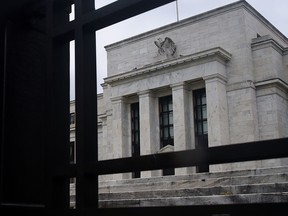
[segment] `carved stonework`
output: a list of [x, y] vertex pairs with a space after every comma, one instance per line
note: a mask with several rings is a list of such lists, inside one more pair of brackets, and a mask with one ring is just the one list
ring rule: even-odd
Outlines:
[[174, 42], [173, 42], [171, 38], [167, 37], [165, 37], [164, 42], [162, 38], [159, 38], [155, 41], [154, 42], [157, 47], [158, 47], [158, 51], [159, 55], [166, 55], [167, 57], [169, 56], [173, 56], [175, 54], [176, 50], [176, 46]]

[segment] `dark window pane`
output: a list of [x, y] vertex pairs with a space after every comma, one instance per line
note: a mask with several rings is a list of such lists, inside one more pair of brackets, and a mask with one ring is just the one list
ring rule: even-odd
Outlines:
[[[207, 148], [208, 146], [208, 134], [207, 115], [206, 94], [205, 89], [201, 89], [193, 91], [193, 95], [194, 113], [194, 118], [195, 138], [195, 144], [196, 148]], [[196, 167], [197, 172], [204, 172], [209, 171], [209, 166], [207, 165], [204, 165]]]
[[[135, 103], [131, 104], [131, 141], [132, 145], [131, 148], [132, 153], [132, 157], [139, 156], [140, 154], [140, 129], [139, 122], [140, 124], [139, 113], [139, 103]], [[139, 178], [140, 176], [140, 172], [133, 172], [132, 175], [133, 178]]]
[[173, 137], [174, 136], [173, 131], [173, 109], [172, 96], [170, 95], [168, 96], [167, 96], [159, 98], [159, 105], [160, 111], [159, 109], [160, 119], [159, 118], [160, 126], [160, 146], [161, 148], [164, 147], [169, 144], [169, 145], [173, 145], [174, 144]]

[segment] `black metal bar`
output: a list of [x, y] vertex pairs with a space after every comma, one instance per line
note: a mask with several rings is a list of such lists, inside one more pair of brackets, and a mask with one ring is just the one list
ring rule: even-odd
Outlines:
[[[45, 67], [46, 59], [44, 53], [45, 47], [45, 36], [43, 32], [38, 29], [36, 23], [31, 23], [31, 18], [42, 24], [42, 17], [40, 17], [32, 11], [30, 16], [23, 16], [22, 19], [17, 19], [6, 22], [6, 47], [0, 51], [5, 51], [5, 58], [3, 62], [5, 69], [5, 77], [0, 78], [5, 84], [2, 96], [2, 113], [5, 117], [2, 122], [1, 157], [1, 192], [1, 202], [31, 202], [40, 203], [44, 202], [44, 190], [42, 190], [44, 182], [44, 146], [42, 136], [45, 129], [43, 124], [44, 111], [43, 113], [45, 85], [43, 85], [43, 79], [45, 76]], [[25, 126], [22, 125], [25, 121]]]
[[[46, 206], [49, 208], [69, 208], [69, 176], [59, 175], [60, 169], [69, 166], [69, 150], [70, 129], [69, 108], [70, 104], [69, 93], [69, 41], [61, 41], [53, 39], [52, 33], [53, 25], [55, 5], [53, 5], [53, 1], [47, 1], [46, 10], [47, 18], [47, 66], [46, 85], [51, 87], [47, 89], [46, 104], [46, 110], [47, 116], [46, 123], [47, 127], [46, 132], [46, 172]], [[67, 15], [65, 11], [63, 11], [64, 15], [58, 15], [59, 23], [63, 19], [67, 19]]]
[[[288, 207], [287, 203], [263, 203], [259, 204], [240, 204], [218, 205], [200, 205], [178, 206], [154, 207], [115, 208], [100, 209], [96, 210], [99, 215], [111, 215], [116, 214], [120, 216], [137, 215], [142, 216], [159, 214], [162, 215], [176, 215], [180, 212], [189, 212], [193, 215], [202, 216], [225, 215], [234, 216], [253, 215], [255, 211], [260, 215], [271, 216], [275, 215], [275, 212], [279, 213], [279, 215], [283, 216], [287, 214]], [[91, 210], [88, 215], [94, 215]]]
[[225, 215], [234, 216], [253, 215], [257, 211], [257, 215], [268, 216], [274, 216], [277, 212], [277, 216], [286, 216], [287, 214], [288, 207], [287, 203], [259, 203], [255, 204], [251, 203], [252, 204], [240, 204], [218, 205], [200, 205], [178, 206], [154, 207], [140, 207], [114, 208], [103, 208], [97, 209], [93, 208], [82, 210], [84, 209], [46, 209], [39, 206], [34, 206], [0, 205], [0, 212], [9, 212], [8, 216], [9, 215], [13, 215], [13, 213], [30, 216], [39, 215], [53, 215], [80, 216], [111, 215], [116, 214], [120, 216], [135, 216], [133, 215], [142, 216], [153, 215], [157, 214], [164, 215], [168, 215], [179, 214], [179, 212], [191, 212], [192, 215], [202, 216]]
[[0, 23], [0, 52], [1, 50], [0, 57], [0, 63], [1, 67], [0, 68], [0, 75], [1, 79], [0, 86], [0, 103], [1, 123], [0, 128], [1, 132], [0, 139], [0, 203], [4, 202], [3, 201], [3, 179], [4, 159], [4, 140], [5, 132], [4, 134], [5, 126], [5, 111], [4, 113], [5, 107], [5, 94], [6, 66], [6, 37], [6, 27], [5, 23]]
[[[97, 208], [98, 204], [98, 177], [88, 178], [85, 175], [84, 171], [87, 165], [94, 161], [98, 160], [97, 129], [97, 90], [96, 83], [97, 85], [96, 74], [96, 43], [95, 32], [84, 28], [80, 22], [76, 22], [75, 39], [75, 60], [76, 100], [76, 123], [77, 127], [76, 132], [76, 167], [77, 171], [76, 186], [76, 208], [82, 209], [85, 208]], [[76, 20], [81, 20], [82, 16], [82, 13], [94, 7], [91, 1], [80, 0], [75, 2]]]
[[[130, 158], [126, 158], [102, 161], [98, 161], [97, 126], [97, 92], [95, 31], [176, 0], [160, 0], [156, 1], [138, 0], [120, 0], [95, 11], [93, 7], [94, 0], [76, 0], [76, 20], [72, 22], [67, 21], [68, 14], [65, 10], [74, 0], [46, 0], [47, 11], [47, 75], [46, 80], [47, 92], [46, 122], [46, 157], [47, 163], [45, 169], [47, 181], [44, 189], [47, 193], [46, 204], [4, 203], [0, 194], [0, 206], [1, 214], [8, 210], [10, 215], [21, 212], [25, 215], [83, 215], [105, 215], [114, 214], [121, 215], [177, 214], [181, 211], [197, 212], [197, 215], [228, 214], [233, 216], [240, 215], [249, 215], [255, 211], [262, 215], [275, 215], [276, 209], [278, 215], [286, 215], [288, 208], [287, 203], [275, 203], [218, 205], [180, 206], [133, 208], [116, 208], [98, 209], [98, 175], [148, 170], [185, 167], [206, 164], [217, 164], [288, 157], [288, 138], [238, 144], [177, 152], [148, 155]], [[77, 124], [76, 137], [77, 153], [77, 165], [69, 165], [69, 41], [75, 38], [76, 58], [76, 112]], [[77, 176], [76, 197], [76, 209], [69, 209], [69, 177]], [[3, 36], [0, 35], [0, 48], [3, 49]], [[16, 162], [12, 163], [19, 169]], [[1, 35], [3, 29], [0, 24]], [[5, 64], [2, 59], [0, 65]], [[2, 97], [0, 103], [5, 102]], [[4, 184], [0, 183], [1, 189]]]
[[95, 30], [98, 30], [105, 27], [112, 25], [116, 23], [132, 17], [151, 10], [175, 1], [176, 0], [159, 0], [155, 1], [139, 0], [119, 0], [111, 4], [101, 8], [92, 13], [88, 13], [87, 16], [83, 17], [83, 25], [88, 26]]
[[80, 22], [84, 26], [89, 27], [91, 30], [96, 31], [114, 24], [116, 23], [132, 17], [148, 11], [164, 5], [176, 1], [174, 0], [159, 0], [155, 1], [139, 0], [119, 0], [115, 2], [103, 7], [96, 10], [85, 10], [90, 12], [83, 15], [80, 20], [74, 21], [69, 24], [63, 26], [61, 25], [56, 26], [53, 33], [54, 37], [58, 37], [62, 35], [72, 31], [74, 27], [74, 22]]
[[92, 166], [87, 170], [87, 174], [98, 175], [136, 171], [152, 170], [168, 168], [175, 168], [195, 166], [206, 164], [217, 164], [238, 162], [267, 159], [288, 157], [288, 137], [280, 139], [250, 142], [246, 143], [212, 147], [205, 149], [183, 150], [185, 151], [172, 152], [134, 157], [106, 160], [100, 161]]

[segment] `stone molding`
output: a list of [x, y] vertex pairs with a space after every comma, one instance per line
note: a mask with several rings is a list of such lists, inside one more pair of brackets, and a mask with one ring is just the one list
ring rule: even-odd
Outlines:
[[220, 82], [225, 85], [226, 85], [227, 81], [227, 77], [224, 76], [218, 73], [217, 73], [215, 74], [214, 74], [206, 76], [203, 77], [203, 81], [204, 79], [206, 84], [207, 83], [212, 82], [216, 80]]
[[257, 50], [266, 48], [270, 47], [276, 50], [279, 54], [284, 55], [284, 48], [278, 43], [269, 35], [266, 35], [264, 36], [252, 39], [252, 43], [251, 44], [252, 51], [256, 51]]
[[[257, 96], [269, 95], [270, 94], [275, 94], [275, 93], [286, 99], [287, 99], [288, 88], [288, 84], [282, 80], [278, 78], [275, 79], [267, 80], [255, 83], [255, 87], [256, 87], [258, 91], [257, 92]], [[276, 91], [265, 91], [264, 93], [262, 90], [260, 94], [259, 90], [269, 89], [270, 88], [275, 88], [279, 90], [280, 90], [280, 92]], [[281, 91], [282, 93], [282, 94], [280, 93]]]
[[244, 88], [249, 88], [256, 89], [254, 82], [251, 80], [246, 80], [244, 81], [243, 81], [227, 85], [227, 92], [237, 90], [246, 89]]
[[232, 58], [232, 55], [227, 51], [220, 47], [217, 47], [202, 51], [185, 56], [181, 56], [177, 58], [166, 60], [167, 61], [156, 62], [152, 65], [147, 65], [139, 69], [137, 69], [127, 72], [111, 76], [104, 79], [105, 83], [112, 85], [112, 86], [116, 84], [120, 81], [129, 79], [149, 73], [153, 73], [160, 70], [170, 67], [180, 65], [187, 63], [202, 63], [203, 65], [203, 60], [207, 61], [208, 62], [212, 60], [217, 60], [224, 63], [228, 61]]
[[172, 88], [172, 92], [174, 90], [176, 90], [182, 89], [189, 90], [189, 85], [185, 82], [181, 82], [179, 83], [171, 84], [170, 87]]
[[288, 47], [284, 49], [284, 51], [283, 55], [288, 55]]
[[117, 96], [119, 97], [115, 97], [111, 98], [111, 100], [112, 104], [119, 103], [126, 103], [127, 101], [127, 99], [126, 98], [122, 96]]
[[149, 96], [149, 97], [153, 96], [153, 92], [150, 90], [144, 90], [146, 91], [142, 91], [137, 93], [139, 97], [140, 99], [140, 97], [144, 97]]

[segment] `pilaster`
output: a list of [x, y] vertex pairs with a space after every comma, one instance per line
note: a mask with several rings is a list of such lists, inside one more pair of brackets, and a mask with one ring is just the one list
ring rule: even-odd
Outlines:
[[[208, 132], [208, 143], [209, 147], [225, 145], [230, 144], [229, 126], [228, 115], [228, 111], [226, 89], [226, 77], [219, 74], [215, 74], [210, 76], [204, 77], [205, 83], [207, 103]], [[226, 164], [224, 165], [210, 165], [210, 171], [220, 171], [232, 169], [230, 164]]]
[[[158, 108], [157, 100], [153, 97], [153, 95], [151, 91], [148, 90], [138, 93], [139, 97], [139, 102], [140, 124], [140, 154], [143, 155], [153, 154], [157, 152], [159, 148], [159, 127], [156, 126], [159, 125]], [[141, 172], [141, 177], [150, 177], [159, 175], [159, 171], [145, 171]]]
[[228, 112], [227, 100], [226, 91], [226, 77], [219, 74], [215, 74], [210, 76], [204, 77], [206, 90], [207, 104], [208, 128], [208, 141], [209, 147], [216, 146], [225, 145], [230, 143], [229, 133]]
[[[191, 117], [192, 103], [192, 96], [190, 91], [189, 93], [187, 86], [185, 82], [175, 84], [171, 85], [172, 90], [173, 104], [173, 117], [174, 123], [173, 121], [174, 133], [174, 151], [180, 151], [190, 149], [192, 148], [191, 135], [194, 132], [191, 129], [191, 119], [194, 119]], [[174, 170], [176, 175], [187, 174], [191, 172], [191, 168], [178, 168]]]
[[[119, 158], [128, 157], [129, 155], [129, 151], [131, 148], [129, 145], [129, 141], [128, 114], [128, 107], [126, 103], [125, 102], [125, 98], [122, 97], [112, 98], [112, 106], [113, 112], [112, 110], [113, 126], [112, 125], [113, 133], [112, 143], [113, 147], [113, 158]], [[128, 174], [116, 174], [114, 179], [118, 179], [127, 178]]]

